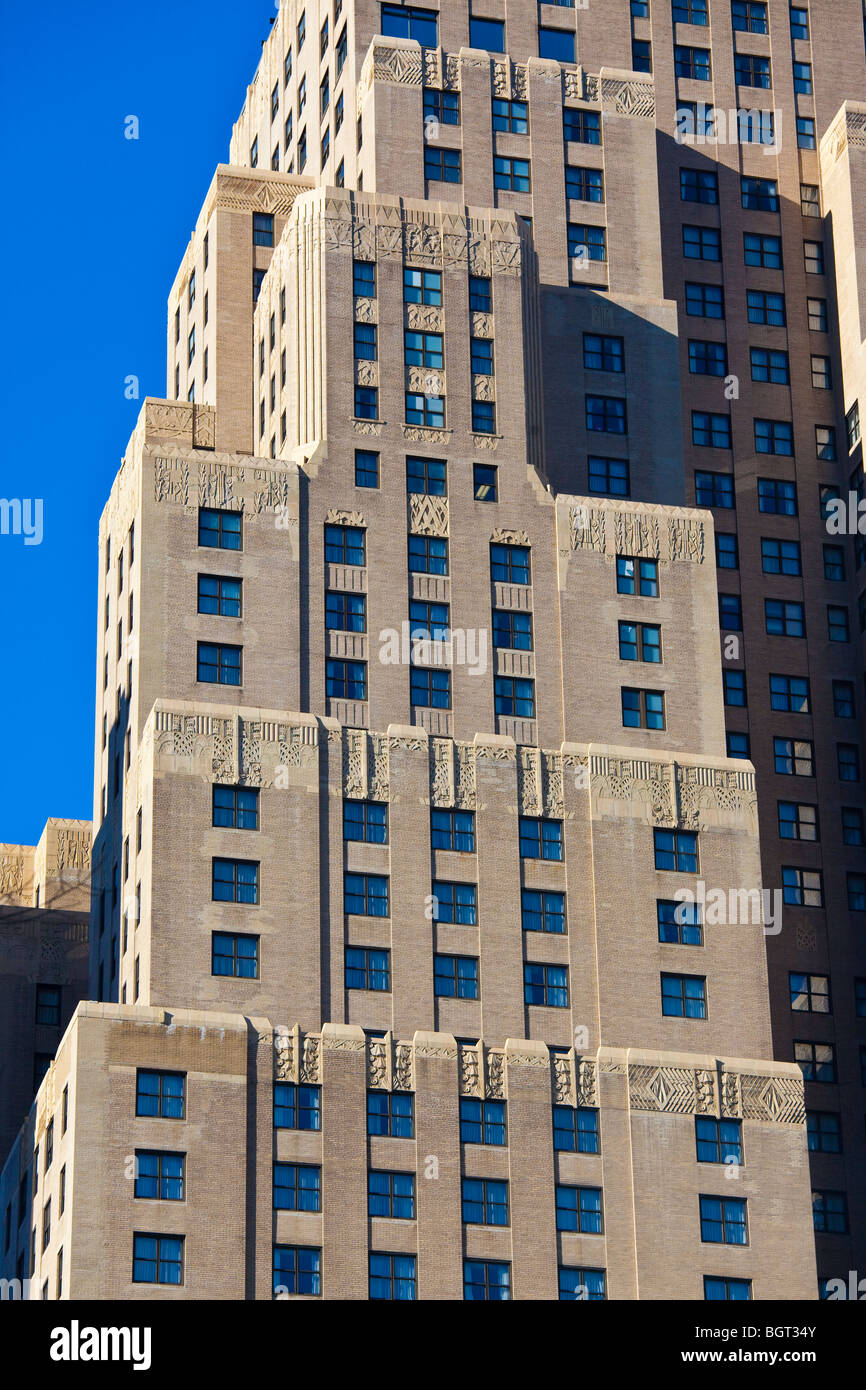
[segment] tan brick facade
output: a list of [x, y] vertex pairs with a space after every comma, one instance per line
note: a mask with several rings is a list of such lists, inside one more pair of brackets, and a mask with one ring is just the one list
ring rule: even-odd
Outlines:
[[[752, 1298], [812, 1299], [817, 1289], [800, 1063], [805, 1069], [821, 1277], [844, 1275], [863, 1245], [863, 1089], [863, 788], [856, 776], [862, 696], [857, 577], [866, 550], [824, 528], [820, 488], [862, 487], [857, 408], [863, 385], [864, 54], [861, 5], [837, 0], [831, 25], [769, 0], [746, 32], [713, 0], [710, 24], [673, 24], [667, 2], [635, 17], [627, 0], [582, 7], [490, 0], [484, 17], [505, 23], [501, 50], [485, 51], [465, 0], [412, 9], [290, 0], [280, 10], [168, 299], [166, 401], [147, 400], [100, 524], [91, 994], [119, 1002], [81, 1007], [29, 1121], [40, 1132], [68, 1076], [73, 1088], [70, 1147], [88, 1158], [72, 1217], [37, 1254], [33, 1277], [55, 1297], [55, 1240], [67, 1260], [63, 1296], [270, 1298], [280, 1251], [320, 1251], [317, 1292], [327, 1297], [380, 1297], [371, 1254], [413, 1255], [416, 1298], [461, 1298], [466, 1265], [506, 1267], [511, 1297], [557, 1299], [560, 1270], [582, 1271], [612, 1299], [704, 1299], [704, 1280], [750, 1280]], [[697, 883], [729, 894], [786, 893], [780, 931], [705, 919], [698, 944], [664, 938], [659, 907]], [[678, 108], [704, 102], [720, 111], [772, 109], [776, 144], [678, 139]], [[186, 1155], [183, 1205], [134, 1197], [119, 1156], [169, 1146]], [[135, 1116], [135, 1068], [184, 1073], [190, 1110], [182, 1122]], [[130, 1278], [134, 1232], [185, 1243], [180, 1288]], [[274, 1211], [273, 1162], [319, 1168], [321, 1212]], [[367, 1170], [414, 1175], [413, 1219], [367, 1216]], [[274, 1128], [275, 1084], [321, 1086], [320, 1131]], [[507, 1145], [460, 1143], [461, 1095], [507, 1107]], [[596, 1115], [599, 1153], [553, 1149], [551, 1100]], [[412, 1096], [413, 1138], [368, 1134], [365, 1091]], [[697, 1153], [701, 1119], [741, 1122], [742, 1162], [733, 1176]], [[508, 1225], [498, 1230], [467, 1218], [465, 1178], [508, 1184]], [[604, 1235], [569, 1233], [556, 1187], [602, 1191]], [[745, 1245], [713, 1241], [706, 1201], [729, 1197], [749, 1226]], [[473, 813], [473, 851], [443, 849], [433, 838], [437, 812]], [[409, 662], [403, 631], [417, 621], [452, 633], [450, 648]], [[256, 828], [221, 824], [214, 808], [226, 791], [254, 798]], [[4, 1205], [30, 1166], [35, 1133], [25, 1129], [3, 1177]], [[470, 921], [436, 918], [437, 889], [474, 894]], [[343, 824], [372, 803], [387, 835], [347, 839]], [[561, 853], [546, 860], [521, 853], [521, 835], [560, 835]], [[662, 835], [682, 836], [683, 861], [666, 870]], [[361, 882], [388, 910], [353, 911]], [[443, 975], [465, 969], [474, 989], [443, 991]], [[30, 1208], [2, 1267], [18, 1268]], [[227, 1219], [221, 1191], [241, 1175], [242, 1193]], [[532, 926], [549, 901], [568, 929]]]

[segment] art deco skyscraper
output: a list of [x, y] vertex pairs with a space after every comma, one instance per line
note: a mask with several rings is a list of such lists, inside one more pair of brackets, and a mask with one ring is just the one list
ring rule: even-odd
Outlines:
[[[282, 4], [168, 299], [168, 399], [146, 403], [101, 523], [91, 995], [79, 1009], [3, 1178], [2, 1202], [31, 1190], [7, 1264], [34, 1245], [33, 1276], [49, 1296], [451, 1298], [815, 1298], [817, 1291], [803, 1089], [805, 1074], [819, 1277], [856, 1268], [864, 1133], [857, 1018], [863, 1015], [861, 685], [854, 537], [827, 535], [822, 514], [860, 461], [856, 401], [862, 372], [857, 215], [866, 160], [862, 15], [859, 0], [835, 5], [833, 31], [784, 2], [590, 5], [303, 3]], [[768, 936], [753, 908], [763, 886], [785, 898]], [[723, 889], [722, 916], [677, 903]], [[65, 1152], [44, 1138], [66, 1095]], [[77, 1200], [57, 1216], [60, 1167]]]

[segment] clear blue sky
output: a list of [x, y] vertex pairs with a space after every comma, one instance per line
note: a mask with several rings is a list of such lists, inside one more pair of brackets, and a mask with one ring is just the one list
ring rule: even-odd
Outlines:
[[[4, 4], [0, 61], [0, 148], [6, 193], [0, 227], [4, 330], [0, 337], [0, 498], [43, 499], [42, 544], [26, 546], [22, 535], [0, 535], [0, 713], [4, 751], [0, 764], [0, 842], [36, 843], [47, 815], [90, 818], [92, 811], [93, 708], [95, 673], [96, 536], [99, 517], [141, 404], [124, 398], [124, 380], [132, 373], [140, 378], [141, 397], [165, 395], [165, 306], [167, 295], [217, 162], [227, 161], [230, 135], [276, 8], [265, 0], [152, 0], [141, 6], [94, 0], [76, 6], [45, 0], [36, 6]], [[133, 113], [140, 120], [140, 140], [124, 139], [124, 118]]]

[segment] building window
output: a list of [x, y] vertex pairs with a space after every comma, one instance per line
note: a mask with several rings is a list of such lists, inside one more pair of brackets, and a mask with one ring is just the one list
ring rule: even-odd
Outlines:
[[353, 335], [354, 355], [356, 360], [376, 361], [377, 357], [377, 325], [355, 322]]
[[734, 57], [735, 65], [735, 82], [739, 86], [768, 89], [772, 88], [771, 68], [770, 59], [765, 56], [743, 53], [735, 53]]
[[848, 1231], [847, 1199], [843, 1192], [814, 1191], [812, 1195], [814, 1231], [821, 1233], [844, 1234]]
[[451, 955], [434, 954], [434, 996], [439, 997], [469, 999], [479, 998], [478, 960], [472, 957]]
[[852, 846], [863, 846], [866, 842], [866, 835], [864, 835], [864, 817], [861, 809], [842, 807], [841, 815], [843, 838], [843, 843]]
[[662, 662], [661, 629], [658, 625], [642, 624], [619, 621], [619, 655], [621, 660], [657, 664]]
[[604, 1301], [606, 1296], [605, 1287], [605, 1270], [559, 1266], [559, 1301]]
[[797, 602], [786, 602], [779, 600], [765, 600], [765, 626], [767, 634], [801, 638], [805, 636], [805, 621], [803, 605]]
[[382, 917], [389, 917], [389, 880], [385, 875], [346, 873], [344, 881], [344, 910], [348, 914]]
[[185, 1094], [186, 1074], [179, 1072], [157, 1071], [138, 1069], [136, 1077], [136, 1116], [181, 1119], [185, 1119]]
[[433, 896], [435, 900], [434, 921], [458, 925], [476, 925], [477, 917], [476, 894], [476, 885], [435, 880], [433, 884]]
[[624, 340], [620, 337], [584, 333], [583, 340], [584, 369], [621, 373], [625, 371], [624, 354]]
[[344, 840], [380, 844], [386, 844], [388, 840], [388, 832], [387, 803], [345, 800], [343, 807], [343, 830]]
[[626, 402], [624, 398], [589, 395], [585, 397], [586, 427], [588, 431], [605, 432], [624, 435], [628, 433]]
[[521, 897], [522, 923], [522, 930], [563, 935], [566, 931], [565, 896], [563, 892], [548, 890], [538, 890], [523, 888]]
[[241, 598], [242, 580], [201, 574], [198, 577], [198, 612], [201, 613], [239, 618], [241, 614]]
[[828, 976], [793, 972], [789, 972], [789, 994], [791, 1011], [798, 1012], [826, 1014], [831, 1013], [829, 980]]
[[470, 34], [469, 41], [470, 47], [500, 53], [505, 51], [505, 27], [504, 22], [497, 19], [474, 18], [470, 15], [469, 24]]
[[750, 759], [750, 740], [748, 734], [728, 731], [726, 735], [726, 750], [728, 758]]
[[599, 112], [586, 110], [578, 108], [564, 108], [563, 114], [564, 126], [564, 138], [566, 142], [583, 143], [594, 145], [601, 145], [601, 121]]
[[214, 858], [212, 866], [212, 900], [257, 905], [259, 900], [259, 863], [255, 861], [235, 860]]
[[357, 261], [353, 262], [353, 293], [355, 297], [372, 298], [376, 296], [376, 266], [374, 262]]
[[812, 805], [780, 801], [778, 805], [778, 814], [779, 836], [783, 839], [815, 842], [819, 841], [817, 807]]
[[785, 904], [806, 907], [823, 907], [823, 889], [821, 872], [792, 866], [782, 868], [783, 899]]
[[321, 1278], [320, 1274], [321, 1254], [320, 1249], [302, 1246], [275, 1245], [273, 1256], [273, 1291], [275, 1297], [291, 1295], [321, 1296]]
[[816, 456], [820, 459], [828, 461], [835, 461], [837, 457], [835, 428], [830, 426], [815, 426], [816, 440]]
[[438, 429], [444, 428], [445, 422], [445, 402], [443, 397], [411, 392], [406, 392], [405, 397], [405, 420], [408, 425], [418, 425], [425, 428]]
[[692, 47], [681, 45], [675, 45], [675, 77], [704, 81], [711, 81], [711, 58], [709, 49]]
[[365, 532], [363, 528], [330, 524], [325, 526], [325, 563], [355, 566], [362, 566], [366, 565], [365, 554]]
[[689, 372], [693, 374], [723, 377], [727, 374], [727, 350], [724, 344], [700, 340], [691, 340], [688, 345], [689, 357]]
[[462, 1219], [465, 1224], [478, 1225], [505, 1226], [509, 1225], [508, 1200], [508, 1182], [503, 1180], [465, 1177], [462, 1180]]
[[686, 311], [689, 316], [705, 317], [712, 319], [721, 320], [725, 318], [724, 301], [724, 292], [722, 287], [703, 283], [687, 282], [685, 288]]
[[602, 1234], [604, 1229], [603, 1222], [602, 1189], [592, 1187], [577, 1187], [557, 1184], [555, 1197], [556, 1203], [556, 1226], [558, 1231], [588, 1234]]
[[652, 46], [649, 40], [632, 39], [632, 67], [634, 71], [652, 73]]
[[575, 32], [561, 29], [539, 26], [539, 57], [567, 64], [575, 64]]
[[693, 1019], [707, 1019], [706, 981], [704, 977], [662, 973], [661, 980], [662, 1012], [663, 1016]]
[[487, 313], [492, 312], [492, 289], [491, 280], [485, 277], [469, 276], [469, 307], [471, 312]]
[[530, 585], [530, 547], [491, 543], [490, 554], [491, 580], [495, 583]]
[[408, 550], [409, 570], [413, 573], [423, 573], [441, 575], [448, 575], [448, 543], [445, 539], [410, 534]]
[[369, 1090], [367, 1096], [367, 1134], [373, 1136], [414, 1138], [414, 1098], [412, 1093]]
[[719, 229], [683, 225], [683, 254], [685, 259], [702, 260], [717, 262], [721, 260], [721, 235]]
[[835, 1084], [837, 1080], [837, 1072], [834, 1045], [802, 1040], [794, 1042], [794, 1059], [800, 1067], [805, 1081], [826, 1084]]
[[802, 571], [800, 545], [795, 541], [782, 541], [763, 537], [761, 542], [762, 568], [764, 573], [795, 576], [801, 575]]
[[37, 984], [36, 989], [35, 1012], [35, 1021], [37, 1025], [59, 1028], [61, 1024], [61, 1000], [62, 996], [61, 987], [56, 985]]
[[444, 460], [418, 458], [410, 456], [406, 460], [406, 481], [408, 494], [445, 496], [447, 492], [447, 466]]
[[657, 560], [646, 560], [625, 556], [617, 556], [617, 593], [655, 598], [659, 596], [658, 565]]
[[791, 6], [790, 12], [791, 39], [808, 41], [810, 36], [809, 31], [809, 17], [807, 8]]
[[769, 454], [789, 456], [793, 455], [793, 427], [791, 422], [755, 419], [754, 426], [755, 449], [758, 454]]
[[562, 821], [522, 816], [519, 821], [520, 855], [524, 858], [543, 859], [560, 862], [563, 858]]
[[809, 1152], [817, 1152], [838, 1154], [842, 1152], [841, 1120], [837, 1113], [808, 1111], [806, 1116], [808, 1147]]
[[495, 712], [498, 716], [531, 719], [535, 717], [534, 702], [534, 681], [529, 679], [501, 676], [494, 676], [494, 700]]
[[767, 6], [764, 0], [733, 0], [732, 7], [732, 24], [735, 32], [743, 32], [768, 34]]
[[415, 1220], [415, 1177], [413, 1173], [369, 1170], [368, 1175], [368, 1216], [405, 1220]]
[[378, 453], [366, 450], [355, 450], [355, 487], [378, 488], [379, 484], [379, 457]]
[[259, 937], [232, 933], [216, 932], [212, 936], [212, 975], [217, 976], [251, 979], [259, 979]]
[[358, 947], [347, 947], [345, 953], [345, 988], [380, 992], [389, 992], [391, 987], [390, 982], [390, 951]]
[[621, 691], [622, 719], [623, 728], [641, 728], [649, 730], [663, 730], [665, 726], [664, 692], [624, 687]]
[[832, 390], [831, 362], [829, 357], [818, 355], [811, 355], [811, 372], [812, 384], [815, 389]]
[[461, 164], [461, 154], [459, 150], [436, 145], [427, 144], [424, 148], [424, 171], [426, 180], [457, 184], [461, 183], [462, 179]]
[[838, 605], [827, 605], [828, 634], [830, 642], [841, 642], [846, 643], [850, 640], [848, 608]]
[[569, 1002], [567, 969], [565, 966], [546, 964], [535, 964], [524, 962], [524, 1004], [555, 1008], [568, 1008]]
[[355, 418], [373, 420], [378, 419], [378, 389], [356, 385], [354, 391], [354, 404]]
[[825, 275], [824, 243], [809, 241], [804, 241], [804, 247], [805, 269], [808, 274]]
[[234, 645], [215, 644], [199, 642], [197, 646], [197, 681], [204, 683], [214, 683], [235, 686], [241, 686], [242, 658], [242, 648]]
[[673, 900], [660, 899], [656, 901], [658, 940], [663, 943], [698, 946], [703, 945], [701, 911], [697, 904]]
[[506, 1136], [506, 1105], [504, 1101], [483, 1100], [470, 1097], [460, 1097], [460, 1142], [490, 1146], [505, 1146], [507, 1141]]
[[327, 631], [336, 631], [366, 633], [366, 595], [352, 593], [342, 590], [326, 592], [325, 626]]
[[320, 1087], [281, 1082], [276, 1082], [274, 1086], [274, 1129], [295, 1129], [307, 1131], [318, 1131], [321, 1127], [321, 1100]]
[[274, 247], [274, 215], [265, 213], [253, 213], [253, 243], [258, 246], [269, 247]]
[[273, 1210], [284, 1210], [302, 1212], [317, 1212], [321, 1210], [321, 1170], [316, 1166], [275, 1161], [273, 1169]]
[[135, 1233], [133, 1239], [133, 1267], [132, 1280], [137, 1283], [179, 1285], [183, 1284], [183, 1259], [184, 1237]]
[[494, 130], [524, 135], [528, 134], [528, 104], [524, 101], [520, 101], [494, 98], [492, 106], [492, 125]]
[[739, 570], [738, 540], [736, 534], [717, 532], [715, 533], [716, 549], [716, 561], [718, 569]]
[[776, 350], [761, 349], [752, 347], [750, 351], [751, 375], [753, 381], [774, 384], [789, 384], [790, 380], [789, 360], [787, 352]]
[[741, 201], [744, 209], [772, 212], [779, 212], [779, 202], [778, 185], [775, 180], [744, 175], [741, 179]]
[[774, 762], [776, 774], [782, 775], [805, 776], [810, 777], [814, 776], [814, 763], [813, 746], [811, 741], [778, 737], [774, 739]]
[[510, 1301], [511, 1295], [510, 1281], [511, 1267], [509, 1263], [492, 1261], [464, 1260], [464, 1301]]
[[598, 203], [604, 203], [604, 182], [603, 171], [599, 169], [568, 165], [565, 170], [566, 188], [566, 197], [571, 200]]
[[259, 789], [232, 787], [214, 785], [212, 793], [212, 825], [218, 827], [259, 830]]
[[727, 1120], [698, 1116], [695, 1120], [696, 1153], [698, 1162], [712, 1164], [743, 1164], [742, 1128], [740, 1120]]
[[374, 1300], [414, 1301], [416, 1297], [416, 1256], [408, 1254], [388, 1254], [371, 1252], [369, 1256], [369, 1299]]
[[689, 168], [680, 168], [680, 198], [683, 203], [707, 203], [714, 207], [719, 201], [719, 176], [712, 170], [689, 170]]
[[422, 600], [410, 600], [409, 610], [410, 626], [410, 634], [412, 642], [448, 642], [450, 638], [450, 605]]
[[845, 681], [833, 681], [832, 685], [834, 706], [834, 715], [838, 718], [851, 719], [855, 718], [856, 712], [855, 706], [854, 687], [852, 683]]
[[569, 223], [567, 228], [568, 252], [571, 268], [573, 282], [588, 261], [606, 262], [606, 229], [603, 227]]
[[708, 25], [708, 0], [674, 0], [672, 7], [672, 18], [674, 23], [680, 23], [704, 26]]
[[432, 809], [431, 814], [431, 841], [433, 849], [467, 853], [475, 853], [474, 812], [468, 811], [440, 810]]
[[530, 164], [529, 160], [514, 157], [494, 156], [494, 188], [503, 190], [519, 192], [529, 192], [531, 187]]
[[564, 1105], [553, 1105], [553, 1144], [555, 1152], [600, 1153], [598, 1110]]
[[699, 1197], [700, 1209], [701, 1238], [704, 1243], [717, 1243], [739, 1245], [748, 1245], [746, 1200], [703, 1195]]
[[721, 509], [734, 509], [734, 480], [731, 474], [703, 471], [695, 471], [695, 498], [696, 506]]
[[497, 467], [493, 465], [473, 463], [473, 484], [474, 500], [481, 502], [498, 502], [497, 475]]
[[655, 827], [653, 831], [654, 841], [654, 866], [657, 870], [693, 873], [698, 873], [698, 838], [696, 832], [666, 830]]
[[442, 305], [442, 295], [441, 272], [404, 268], [404, 303], [421, 303], [431, 305]]
[[738, 1278], [717, 1276], [704, 1276], [704, 1301], [752, 1301], [752, 1287], [751, 1280]]
[[143, 1199], [184, 1201], [185, 1154], [145, 1150], [136, 1150], [134, 1197]]
[[198, 546], [240, 551], [242, 547], [242, 513], [204, 508], [200, 508], [198, 515]]
[[423, 95], [423, 112], [426, 132], [429, 124], [436, 123], [440, 125], [452, 125], [456, 126], [460, 124], [460, 100], [458, 92], [446, 91], [425, 87]]

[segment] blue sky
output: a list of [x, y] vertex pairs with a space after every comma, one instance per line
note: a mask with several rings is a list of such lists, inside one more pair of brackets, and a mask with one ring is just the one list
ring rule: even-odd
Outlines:
[[[25, 546], [23, 535], [0, 534], [0, 710], [5, 745], [0, 771], [0, 842], [36, 843], [47, 815], [91, 817], [98, 520], [141, 403], [124, 398], [124, 381], [131, 373], [139, 377], [141, 397], [165, 395], [165, 302], [216, 163], [227, 160], [230, 135], [276, 8], [263, 0], [150, 0], [143, 6], [92, 0], [80, 7], [44, 0], [34, 12], [24, 5], [5, 5], [0, 60], [0, 133], [7, 211], [0, 224], [5, 330], [0, 337], [0, 498], [42, 501], [42, 542]], [[140, 140], [124, 139], [124, 119], [132, 113], [140, 119]]]

